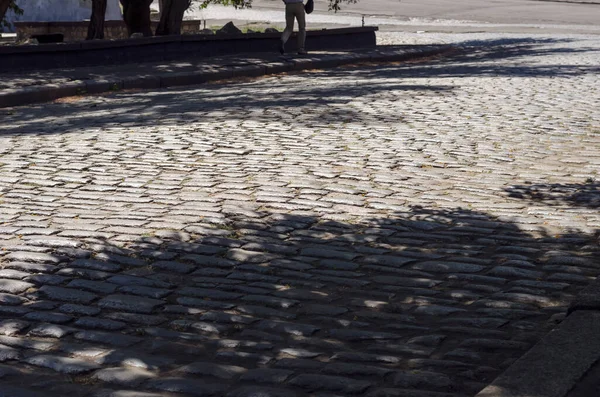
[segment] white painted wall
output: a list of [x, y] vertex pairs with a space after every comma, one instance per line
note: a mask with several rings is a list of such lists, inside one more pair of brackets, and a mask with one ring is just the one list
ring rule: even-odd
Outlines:
[[[9, 12], [6, 17], [10, 22], [19, 21], [53, 22], [56, 21], [82, 21], [90, 18], [92, 0], [16, 0], [17, 5], [24, 10], [23, 16], [17, 16]], [[106, 20], [119, 20], [122, 18], [119, 0], [108, 0], [106, 16]]]

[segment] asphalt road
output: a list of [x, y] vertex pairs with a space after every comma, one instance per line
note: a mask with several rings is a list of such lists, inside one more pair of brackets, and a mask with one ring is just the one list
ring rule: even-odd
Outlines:
[[[512, 0], [486, 1], [478, 0], [460, 0], [456, 1], [442, 0], [363, 0], [356, 3], [343, 6], [342, 12], [402, 18], [421, 18], [449, 20], [463, 20], [493, 23], [520, 23], [597, 24], [600, 1], [585, 1], [584, 4], [571, 2]], [[280, 8], [281, 0], [254, 0], [254, 8]], [[327, 11], [328, 1], [317, 1], [316, 11]]]
[[[475, 0], [370, 0], [344, 6], [341, 12], [335, 13], [327, 10], [328, 1], [318, 0], [315, 6], [315, 11], [308, 20], [312, 27], [325, 27], [333, 25], [356, 26], [362, 24], [363, 14], [367, 24], [379, 26], [381, 30], [396, 31], [415, 31], [419, 30], [447, 32], [517, 32], [600, 33], [598, 18], [600, 11], [600, 0], [584, 0], [577, 2], [510, 0], [487, 1]], [[283, 24], [282, 11], [282, 2], [278, 0], [254, 0], [252, 10], [235, 10], [223, 7], [211, 7], [206, 10], [195, 10], [190, 16], [207, 20], [211, 23], [218, 24], [232, 19], [239, 24], [250, 26], [255, 22], [279, 25]]]

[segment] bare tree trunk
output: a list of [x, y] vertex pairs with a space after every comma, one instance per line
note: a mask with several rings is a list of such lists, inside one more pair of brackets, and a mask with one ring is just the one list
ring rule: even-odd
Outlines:
[[185, 11], [191, 6], [191, 0], [161, 0], [161, 16], [159, 24], [156, 31], [156, 35], [177, 35], [181, 34], [181, 27]]
[[92, 11], [88, 27], [87, 40], [100, 39], [104, 39], [104, 28], [105, 18], [107, 6], [107, 0], [92, 0]]
[[11, 4], [12, 0], [0, 0], [0, 22], [2, 22], [3, 21], [10, 4]]
[[123, 8], [123, 18], [128, 30], [129, 37], [135, 33], [141, 33], [145, 36], [152, 36], [152, 33], [150, 17], [150, 6], [153, 0], [119, 0]]

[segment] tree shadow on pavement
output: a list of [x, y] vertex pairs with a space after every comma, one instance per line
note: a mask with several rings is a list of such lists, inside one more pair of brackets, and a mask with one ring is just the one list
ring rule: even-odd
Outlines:
[[[303, 114], [301, 124], [338, 122], [341, 118], [324, 115], [318, 110], [328, 110], [335, 106], [342, 106], [357, 97], [375, 95], [382, 92], [399, 91], [409, 97], [415, 93], [445, 93], [453, 87], [428, 85], [395, 84], [388, 81], [377, 82], [373, 77], [368, 81], [354, 82], [345, 80], [343, 71], [334, 84], [320, 85], [321, 72], [313, 75], [311, 83], [300, 87], [290, 85], [306, 80], [306, 76], [296, 75], [294, 80], [282, 83], [276, 76], [249, 82], [237, 81], [235, 85], [219, 82], [198, 86], [146, 92], [126, 92], [112, 95], [82, 98], [63, 104], [38, 105], [25, 108], [0, 109], [4, 125], [0, 126], [0, 136], [19, 133], [36, 133], [43, 128], [46, 133], [64, 133], [80, 131], [90, 127], [99, 128], [115, 126], [128, 127], [158, 126], [189, 121], [211, 121], [203, 116], [215, 111], [224, 114], [228, 120], [270, 120], [269, 113], [278, 117], [288, 109], [301, 109]], [[360, 122], [364, 117], [357, 108], [344, 107], [345, 119]], [[47, 114], [50, 106], [53, 113]], [[248, 112], [255, 113], [248, 117]]]
[[[51, 395], [123, 396], [142, 391], [188, 395], [269, 396], [365, 395], [370, 397], [419, 395], [425, 392], [441, 392], [440, 396], [474, 395], [562, 319], [574, 295], [600, 273], [597, 248], [592, 236], [575, 232], [556, 237], [541, 231], [529, 234], [513, 224], [487, 214], [459, 208], [444, 210], [415, 207], [389, 214], [347, 215], [336, 220], [322, 216], [336, 211], [336, 203], [320, 200], [320, 213], [295, 215], [282, 212], [275, 205], [285, 192], [275, 190], [260, 203], [229, 200], [215, 202], [201, 192], [187, 206], [167, 205], [159, 217], [172, 220], [169, 227], [136, 221], [147, 219], [151, 204], [115, 207], [113, 213], [73, 214], [70, 222], [51, 225], [58, 230], [53, 236], [24, 235], [21, 242], [0, 254], [3, 288], [19, 279], [12, 294], [4, 293], [0, 313], [0, 353], [8, 356], [0, 369], [3, 385]], [[103, 218], [104, 227], [82, 233], [77, 228], [95, 221]]]
[[[543, 62], [544, 57], [559, 57], [600, 51], [600, 49], [593, 47], [562, 47], [577, 41], [573, 39], [527, 38], [512, 38], [458, 42], [456, 45], [463, 50], [455, 56], [441, 59], [437, 62], [430, 64], [416, 65], [412, 63], [401, 67], [383, 67], [390, 72], [400, 73], [407, 77], [482, 77], [507, 76], [533, 78], [540, 77], [561, 77], [565, 78], [587, 74], [597, 74], [600, 69], [594, 62], [587, 65], [578, 65], [555, 63], [557, 61]], [[559, 59], [564, 62], [565, 58]]]
[[346, 118], [358, 122], [370, 122], [372, 117], [359, 108], [345, 105], [358, 98], [398, 92], [408, 100], [415, 95], [453, 95], [458, 79], [447, 85], [440, 85], [405, 83], [405, 79], [426, 78], [478, 77], [508, 76], [528, 78], [535, 77], [569, 77], [598, 72], [598, 65], [546, 64], [537, 62], [547, 56], [599, 50], [592, 48], [556, 48], [551, 45], [570, 43], [571, 39], [547, 39], [511, 38], [478, 42], [476, 47], [467, 41], [465, 54], [429, 62], [373, 65], [294, 74], [284, 79], [279, 76], [256, 79], [234, 80], [236, 85], [220, 82], [190, 87], [142, 92], [129, 91], [92, 97], [70, 98], [57, 103], [0, 110], [3, 124], [0, 128], [0, 135], [20, 133], [36, 133], [43, 127], [46, 133], [78, 132], [86, 128], [158, 126], [200, 120], [213, 110], [224, 112], [229, 120], [247, 119], [269, 121], [269, 112], [284, 113], [292, 107], [302, 110], [302, 117], [296, 117], [295, 122], [308, 125], [325, 121], [336, 122], [338, 118], [327, 120], [318, 110], [308, 109], [316, 106], [344, 106]]

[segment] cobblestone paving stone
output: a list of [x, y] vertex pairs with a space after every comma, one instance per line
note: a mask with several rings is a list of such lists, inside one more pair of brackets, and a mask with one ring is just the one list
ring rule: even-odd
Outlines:
[[453, 58], [410, 64], [372, 65], [162, 91], [117, 93], [65, 102], [0, 110], [0, 379], [6, 392], [21, 396], [332, 396], [473, 396], [560, 321], [574, 295], [600, 273], [598, 241], [600, 193], [600, 100], [598, 70], [599, 37], [488, 37], [471, 43], [468, 51]]

